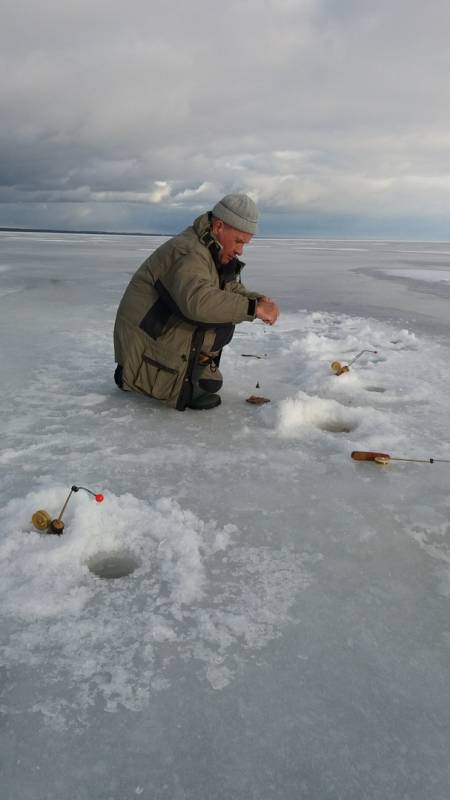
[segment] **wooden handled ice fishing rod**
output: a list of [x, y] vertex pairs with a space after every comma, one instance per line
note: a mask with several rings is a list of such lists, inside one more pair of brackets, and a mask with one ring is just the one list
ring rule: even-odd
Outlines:
[[73, 485], [66, 499], [59, 515], [56, 519], [52, 519], [51, 515], [46, 511], [41, 509], [35, 512], [32, 517], [32, 523], [37, 530], [42, 533], [46, 532], [50, 534], [62, 535], [65, 525], [62, 519], [62, 517], [73, 493], [81, 490], [85, 491], [94, 497], [97, 503], [101, 503], [104, 499], [104, 495], [100, 493], [97, 493], [85, 487]]
[[333, 361], [330, 365], [333, 372], [338, 376], [350, 371], [350, 367], [365, 353], [378, 354], [378, 351], [374, 350], [364, 349], [359, 352], [348, 364], [343, 364], [338, 361]]
[[387, 464], [391, 461], [396, 461], [420, 463], [427, 463], [431, 464], [436, 463], [450, 463], [450, 460], [431, 458], [426, 459], [408, 458], [398, 457], [392, 456], [386, 453], [367, 451], [353, 451], [351, 454], [351, 458], [358, 461], [373, 461], [379, 464]]

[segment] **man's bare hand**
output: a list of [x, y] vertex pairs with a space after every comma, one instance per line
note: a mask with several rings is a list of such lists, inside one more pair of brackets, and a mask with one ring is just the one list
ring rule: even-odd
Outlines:
[[279, 309], [277, 305], [274, 301], [269, 298], [262, 297], [258, 300], [256, 306], [256, 317], [264, 322], [264, 323], [272, 325], [277, 321], [279, 314]]

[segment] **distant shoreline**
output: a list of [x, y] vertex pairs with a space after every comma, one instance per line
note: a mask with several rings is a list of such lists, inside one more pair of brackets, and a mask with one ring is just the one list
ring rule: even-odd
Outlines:
[[28, 228], [6, 227], [0, 226], [0, 232], [24, 232], [47, 233], [81, 234], [104, 235], [137, 236], [172, 236], [176, 234], [170, 233], [129, 232], [119, 231], [89, 230], [58, 229], [38, 228]]

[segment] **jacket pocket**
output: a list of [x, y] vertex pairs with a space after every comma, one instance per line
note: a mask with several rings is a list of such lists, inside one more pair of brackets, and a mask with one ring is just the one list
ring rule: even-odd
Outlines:
[[148, 336], [155, 340], [160, 337], [170, 317], [170, 313], [161, 297], [159, 298], [149, 310], [141, 322], [139, 326]]
[[179, 375], [178, 370], [163, 363], [150, 355], [144, 354], [142, 362], [135, 380], [135, 386], [142, 391], [159, 400], [166, 401], [173, 398], [176, 385]]

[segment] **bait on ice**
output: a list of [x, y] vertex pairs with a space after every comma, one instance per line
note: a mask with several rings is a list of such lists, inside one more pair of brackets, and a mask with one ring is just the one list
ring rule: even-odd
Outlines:
[[100, 493], [96, 493], [85, 487], [72, 485], [69, 494], [66, 499], [59, 515], [57, 518], [53, 519], [47, 511], [43, 510], [39, 510], [34, 513], [32, 517], [32, 523], [36, 530], [42, 533], [45, 532], [49, 534], [62, 535], [65, 526], [62, 517], [73, 493], [82, 490], [87, 492], [93, 496], [98, 504], [104, 501], [104, 495]]

